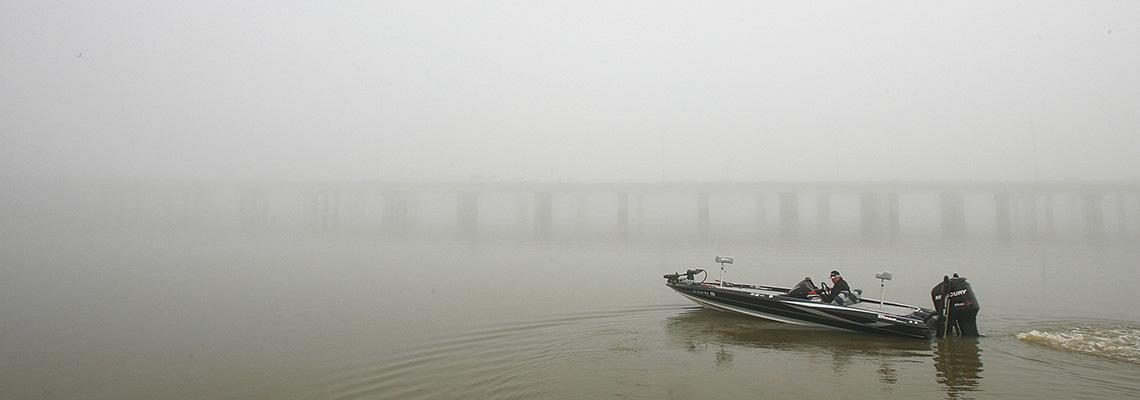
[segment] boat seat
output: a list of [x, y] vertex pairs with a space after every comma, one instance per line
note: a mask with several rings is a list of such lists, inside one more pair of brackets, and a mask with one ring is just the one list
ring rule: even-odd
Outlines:
[[861, 301], [862, 289], [855, 289], [852, 291], [843, 291], [838, 294], [831, 303], [834, 304], [844, 306], [848, 306], [853, 305]]

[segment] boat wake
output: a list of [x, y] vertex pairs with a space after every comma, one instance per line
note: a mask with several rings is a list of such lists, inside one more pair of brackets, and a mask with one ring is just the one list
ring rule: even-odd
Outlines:
[[300, 398], [357, 399], [364, 398], [432, 399], [458, 397], [483, 398], [551, 398], [565, 392], [561, 378], [567, 366], [590, 365], [624, 355], [650, 353], [654, 349], [640, 341], [647, 321], [658, 323], [660, 316], [671, 313], [677, 305], [643, 305], [610, 309], [551, 314], [538, 317], [523, 317], [515, 321], [492, 320], [484, 324], [463, 322], [454, 326], [437, 328], [435, 333], [425, 334], [415, 345], [378, 352], [363, 352], [360, 359], [340, 360], [334, 371], [304, 385], [317, 391]]
[[1015, 336], [1020, 340], [1027, 343], [1061, 350], [1097, 356], [1136, 364], [1140, 364], [1140, 327], [1121, 325], [1084, 325], [1080, 326], [1063, 326], [1019, 333]]

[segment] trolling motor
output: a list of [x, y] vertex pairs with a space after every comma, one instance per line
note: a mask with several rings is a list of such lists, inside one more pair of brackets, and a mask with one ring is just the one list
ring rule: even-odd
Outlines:
[[[683, 276], [686, 281], [695, 281], [695, 275], [703, 273], [705, 274], [701, 282], [703, 283], [707, 277], [707, 271], [700, 269], [688, 269], [685, 274], [675, 273], [662, 275], [668, 282], [673, 283], [679, 282]], [[717, 256], [714, 261], [721, 264], [720, 271], [720, 285], [725, 287], [724, 275], [726, 271], [726, 264], [731, 264], [735, 261], [733, 257]]]
[[688, 269], [685, 274], [681, 274], [675, 273], [662, 275], [666, 279], [672, 283], [678, 281], [681, 276], [684, 276], [686, 280], [691, 281], [695, 281], [695, 275], [702, 273], [708, 274], [702, 269]]

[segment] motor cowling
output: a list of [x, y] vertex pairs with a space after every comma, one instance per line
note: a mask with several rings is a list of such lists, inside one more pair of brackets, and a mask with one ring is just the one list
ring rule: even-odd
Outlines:
[[[950, 311], [954, 312], [974, 310], [980, 309], [980, 305], [974, 292], [971, 286], [964, 277], [955, 276], [948, 281], [948, 285], [945, 291], [949, 299], [949, 303]], [[944, 291], [943, 287], [947, 282], [940, 282], [931, 291], [932, 300], [935, 306], [936, 311], [941, 314], [944, 302], [942, 298]]]
[[804, 279], [794, 286], [792, 290], [790, 290], [787, 296], [792, 297], [806, 299], [812, 295], [816, 295], [818, 289], [810, 278], [811, 277], [805, 277]]

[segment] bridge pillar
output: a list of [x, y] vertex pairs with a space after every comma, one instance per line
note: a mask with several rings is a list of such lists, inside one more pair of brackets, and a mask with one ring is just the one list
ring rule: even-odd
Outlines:
[[182, 226], [197, 228], [204, 226], [209, 215], [211, 214], [212, 202], [211, 196], [203, 190], [195, 190], [185, 195], [189, 202], [187, 213], [182, 214], [184, 219]]
[[1103, 195], [1096, 193], [1089, 193], [1084, 195], [1083, 208], [1087, 238], [1094, 241], [1104, 240]]
[[1135, 210], [1135, 214], [1132, 220], [1132, 226], [1135, 227], [1133, 234], [1136, 237], [1140, 237], [1140, 194], [1132, 194], [1132, 202], [1136, 205], [1132, 208]]
[[1117, 211], [1116, 219], [1118, 222], [1117, 227], [1119, 238], [1124, 239], [1128, 237], [1128, 221], [1125, 203], [1126, 199], [1125, 195], [1121, 193], [1117, 193], [1115, 196], [1115, 200]]
[[830, 213], [831, 215], [831, 203], [830, 194], [822, 193], [817, 195], [817, 236], [824, 238], [830, 236], [831, 224]]
[[345, 206], [345, 222], [351, 229], [357, 233], [361, 233], [367, 231], [370, 227], [367, 222], [368, 205], [371, 197], [369, 192], [362, 190], [356, 190], [351, 193]]
[[1135, 210], [1135, 214], [1132, 220], [1132, 226], [1135, 227], [1133, 234], [1136, 237], [1140, 237], [1140, 194], [1132, 194], [1132, 202], [1136, 205], [1132, 208]]
[[514, 193], [515, 201], [515, 219], [516, 231], [521, 234], [534, 228], [535, 221], [529, 219], [536, 205], [534, 201], [534, 193], [520, 192]]
[[586, 229], [586, 195], [578, 192], [575, 197], [577, 207], [576, 211], [575, 232], [580, 235], [584, 234]]
[[545, 239], [550, 237], [552, 233], [552, 224], [553, 220], [552, 215], [553, 210], [552, 195], [550, 192], [538, 192], [534, 194], [535, 234], [537, 237]]
[[998, 239], [1005, 240], [1010, 240], [1012, 237], [1011, 222], [1011, 207], [1010, 194], [1005, 192], [995, 194], [996, 235]]
[[781, 226], [782, 238], [786, 240], [794, 240], [798, 238], [799, 232], [799, 208], [798, 195], [795, 193], [781, 193], [780, 198]]
[[1021, 221], [1020, 226], [1021, 235], [1032, 240], [1038, 239], [1040, 235], [1039, 232], [1037, 195], [1032, 194], [1025, 194], [1020, 197], [1021, 209], [1019, 213]]
[[240, 221], [243, 228], [251, 230], [264, 230], [268, 224], [269, 219], [268, 206], [268, 197], [265, 192], [257, 190], [252, 190], [241, 193], [239, 200], [239, 211]]
[[[883, 238], [886, 230], [887, 220], [890, 215], [890, 211], [887, 206], [884, 195], [875, 193], [865, 193], [859, 195], [860, 201], [860, 208], [862, 237], [866, 240], [879, 240]], [[894, 216], [897, 220], [897, 210]]]
[[709, 202], [709, 192], [702, 192], [697, 195], [697, 231], [698, 237], [702, 240], [708, 239], [709, 234], [710, 221]]
[[629, 231], [629, 194], [626, 192], [620, 192], [617, 196], [617, 234], [622, 238], [628, 237]]
[[889, 238], [892, 242], [898, 240], [901, 235], [901, 225], [899, 209], [899, 197], [897, 193], [889, 193], [886, 195], [887, 207], [887, 212], [888, 234]]
[[383, 194], [383, 205], [381, 211], [381, 231], [387, 233], [405, 233], [408, 221], [408, 193], [404, 192], [387, 192]]
[[1052, 193], [1044, 195], [1043, 204], [1044, 222], [1045, 224], [1043, 236], [1049, 239], [1055, 238], [1055, 213]]
[[322, 219], [325, 231], [334, 232], [339, 230], [341, 221], [340, 218], [341, 193], [338, 191], [331, 191], [326, 193], [322, 206], [323, 208], [323, 215]]
[[477, 236], [478, 230], [478, 214], [479, 210], [478, 201], [478, 192], [461, 192], [457, 194], [457, 222], [459, 234], [464, 238], [473, 239]]
[[634, 217], [633, 230], [636, 235], [642, 235], [644, 228], [644, 201], [645, 195], [640, 193], [634, 196], [634, 205], [636, 211]]
[[308, 221], [307, 225], [311, 232], [325, 233], [334, 231], [337, 227], [339, 219], [339, 192], [326, 190], [317, 192], [307, 197], [305, 203], [306, 213]]
[[755, 197], [755, 227], [756, 237], [761, 238], [766, 237], [767, 217], [767, 196], [764, 194], [756, 194]]
[[962, 239], [965, 235], [965, 207], [963, 195], [958, 193], [944, 193], [941, 197], [941, 216], [942, 235], [944, 239]]

